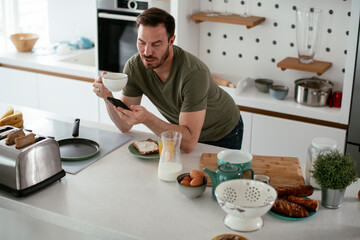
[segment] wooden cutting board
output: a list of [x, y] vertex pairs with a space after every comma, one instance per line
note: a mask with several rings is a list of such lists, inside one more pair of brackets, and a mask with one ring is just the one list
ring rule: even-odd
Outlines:
[[[251, 166], [254, 171], [254, 174], [267, 174], [270, 178], [270, 185], [274, 187], [282, 186], [297, 185], [305, 185], [304, 180], [301, 168], [298, 159], [295, 157], [288, 157], [266, 156], [253, 155], [253, 160]], [[201, 157], [200, 167], [201, 171], [205, 167], [214, 171], [218, 167], [217, 158], [217, 153], [203, 153]], [[207, 178], [207, 186], [213, 186], [210, 177], [204, 171], [204, 174]], [[246, 172], [244, 175], [245, 178], [250, 178], [250, 172]]]

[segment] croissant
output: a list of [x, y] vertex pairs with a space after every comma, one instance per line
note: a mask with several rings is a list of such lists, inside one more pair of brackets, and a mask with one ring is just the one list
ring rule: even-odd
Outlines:
[[277, 198], [271, 210], [274, 212], [285, 215], [290, 217], [299, 218], [308, 217], [309, 215], [309, 213], [306, 209], [306, 208], [302, 206], [295, 203], [293, 203], [285, 199], [281, 198]]
[[309, 211], [312, 212], [316, 212], [318, 209], [319, 205], [318, 201], [312, 199], [308, 199], [294, 196], [290, 196], [286, 199], [289, 201], [303, 206]]
[[313, 195], [314, 189], [311, 185], [301, 185], [299, 186], [289, 186], [279, 187], [275, 188], [277, 192], [279, 198], [290, 196], [294, 196], [301, 197]]

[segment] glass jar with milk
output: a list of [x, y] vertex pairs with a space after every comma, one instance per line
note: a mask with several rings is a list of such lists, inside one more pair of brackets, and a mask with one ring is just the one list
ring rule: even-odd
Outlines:
[[311, 175], [311, 171], [313, 170], [313, 166], [319, 154], [324, 154], [332, 151], [336, 149], [337, 143], [336, 141], [330, 138], [322, 137], [317, 137], [312, 140], [312, 144], [308, 147], [307, 156], [306, 167], [305, 176], [306, 180], [306, 184], [312, 185], [315, 189], [320, 189], [320, 186], [319, 186]]
[[182, 135], [181, 133], [173, 131], [166, 131], [161, 134], [162, 149], [158, 169], [158, 176], [161, 180], [166, 181], [175, 181], [177, 177], [181, 173], [182, 169], [182, 162], [180, 156], [180, 147]]

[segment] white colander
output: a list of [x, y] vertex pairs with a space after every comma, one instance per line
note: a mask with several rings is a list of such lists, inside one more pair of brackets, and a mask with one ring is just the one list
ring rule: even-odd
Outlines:
[[223, 182], [218, 185], [215, 190], [215, 195], [220, 206], [227, 214], [224, 220], [224, 224], [231, 229], [237, 231], [254, 231], [259, 229], [263, 226], [263, 221], [261, 217], [269, 211], [273, 205], [277, 197], [276, 190], [271, 186], [262, 182], [249, 179], [236, 179]]

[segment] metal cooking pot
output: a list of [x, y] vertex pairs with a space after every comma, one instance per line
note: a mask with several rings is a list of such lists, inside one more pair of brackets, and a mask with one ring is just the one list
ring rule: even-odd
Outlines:
[[316, 77], [308, 78], [299, 79], [295, 81], [295, 100], [297, 103], [309, 106], [319, 107], [328, 105], [330, 98], [332, 94], [333, 83], [331, 81], [320, 79]]

